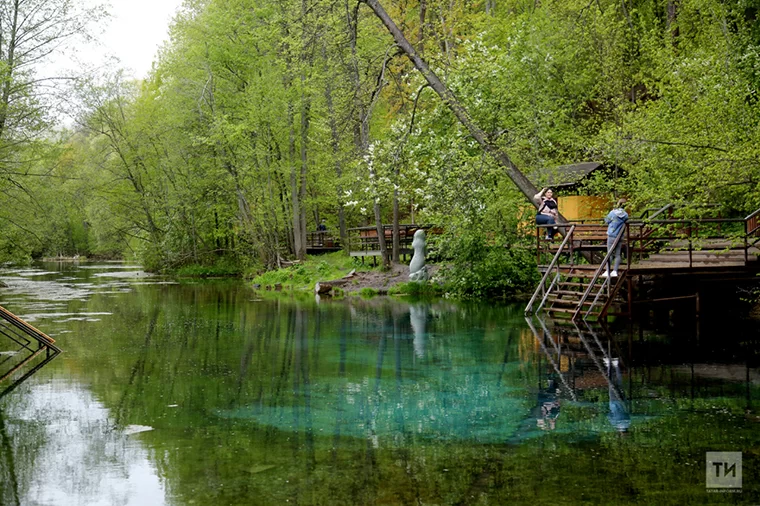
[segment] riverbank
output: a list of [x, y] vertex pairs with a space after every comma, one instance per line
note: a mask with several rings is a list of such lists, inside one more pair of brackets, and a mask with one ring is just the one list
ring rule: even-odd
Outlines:
[[[340, 280], [340, 289], [344, 294], [365, 293], [386, 294], [404, 286], [409, 280], [409, 267], [405, 264], [395, 264], [388, 270], [383, 270], [379, 267], [364, 263], [341, 252], [316, 256], [311, 256], [305, 260], [277, 270], [262, 273], [251, 280], [254, 286], [266, 290], [274, 290], [281, 289], [303, 291], [313, 291], [317, 283], [327, 283]], [[441, 267], [437, 265], [428, 265], [432, 280]]]

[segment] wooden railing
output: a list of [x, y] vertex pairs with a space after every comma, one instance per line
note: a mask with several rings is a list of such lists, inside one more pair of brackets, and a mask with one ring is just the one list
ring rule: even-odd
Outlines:
[[[624, 249], [626, 253], [626, 263], [629, 268], [634, 264], [643, 261], [651, 255], [666, 249], [675, 250], [680, 249], [687, 255], [689, 267], [693, 267], [695, 252], [713, 251], [717, 253], [729, 250], [742, 251], [745, 263], [749, 261], [752, 249], [760, 242], [760, 209], [742, 218], [703, 217], [695, 218], [662, 218], [673, 215], [675, 207], [670, 205], [648, 210], [642, 214], [646, 219], [637, 218], [628, 222], [625, 231]], [[595, 264], [600, 263], [602, 254], [606, 252], [606, 225], [602, 225], [600, 220], [577, 220], [564, 225], [536, 225], [536, 240], [537, 264], [544, 267], [556, 250], [556, 243], [544, 239], [548, 227], [557, 226], [566, 230], [571, 224], [575, 226], [573, 237], [564, 250], [568, 255], [569, 264], [573, 266], [578, 252], [584, 252], [585, 262]]]
[[760, 239], [760, 208], [752, 213], [745, 217], [745, 261], [748, 261], [750, 248], [755, 246]]
[[[58, 355], [61, 351], [55, 344], [53, 339], [4, 308], [0, 306], [0, 335], [9, 339], [16, 349], [12, 350], [0, 357], [0, 385], [11, 378], [12, 380], [0, 393], [0, 398], [9, 393], [43, 366]], [[12, 379], [15, 374], [31, 363], [40, 355], [44, 355], [43, 360], [37, 363], [29, 370], [25, 371], [21, 377]]]
[[307, 233], [306, 247], [314, 249], [323, 248], [340, 248], [340, 237], [334, 237], [330, 231], [312, 231]]
[[[347, 241], [350, 256], [355, 256], [359, 257], [368, 256], [380, 256], [380, 247], [377, 229], [375, 226], [367, 226], [348, 229]], [[433, 231], [435, 228], [429, 225], [405, 224], [399, 224], [399, 242], [400, 254], [407, 255], [412, 253], [412, 242], [414, 234], [417, 230], [422, 229]], [[393, 225], [386, 224], [382, 226], [388, 252], [391, 252], [393, 244]]]
[[[566, 238], [570, 235], [570, 240], [564, 250], [568, 257], [568, 264], [573, 265], [579, 260], [576, 256], [582, 256], [585, 263], [597, 263], [601, 258], [600, 254], [606, 251], [606, 234], [607, 226], [602, 224], [597, 220], [593, 221], [587, 220], [572, 221], [566, 225], [559, 225], [560, 229], [564, 228], [567, 232], [563, 234]], [[557, 242], [546, 240], [546, 228], [555, 225], [537, 225], [536, 243], [537, 247], [537, 265], [544, 266], [553, 257], [557, 247]]]
[[[557, 284], [561, 275], [559, 260], [569, 242], [572, 246], [573, 235], [576, 225], [572, 225], [559, 246], [552, 260], [546, 268], [545, 272], [541, 280], [533, 294], [525, 309], [525, 314], [529, 315], [539, 311], [543, 306], [552, 290]], [[533, 305], [540, 294], [543, 299], [534, 312]], [[550, 275], [554, 269], [557, 271], [548, 287], [546, 284]]]
[[575, 313], [573, 315], [572, 320], [576, 322], [587, 300], [596, 286], [598, 289], [595, 295], [594, 299], [582, 319], [586, 320], [591, 313], [598, 302], [601, 295], [605, 293], [605, 303], [611, 296], [610, 288], [612, 276], [608, 275], [604, 279], [602, 286], [597, 286], [596, 282], [605, 270], [609, 273], [609, 266], [611, 262], [617, 246], [625, 235], [629, 235], [628, 230], [629, 228], [627, 223], [618, 233], [592, 278], [578, 303]]
[[629, 266], [665, 249], [680, 250], [687, 254], [689, 268], [693, 267], [695, 252], [715, 251], [717, 253], [733, 250], [742, 251], [745, 262], [749, 261], [750, 251], [760, 239], [759, 209], [744, 218], [704, 218], [682, 219], [659, 219], [633, 222], [629, 223], [629, 230], [639, 229], [637, 233], [629, 233], [628, 244], [629, 253], [627, 262]]

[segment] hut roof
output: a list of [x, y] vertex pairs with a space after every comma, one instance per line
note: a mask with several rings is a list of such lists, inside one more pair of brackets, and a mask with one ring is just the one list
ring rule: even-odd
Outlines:
[[576, 185], [593, 172], [604, 167], [603, 163], [597, 162], [581, 162], [583, 163], [572, 164], [539, 170], [537, 174], [538, 178], [545, 181], [545, 186], [549, 186], [557, 188], [568, 188]]

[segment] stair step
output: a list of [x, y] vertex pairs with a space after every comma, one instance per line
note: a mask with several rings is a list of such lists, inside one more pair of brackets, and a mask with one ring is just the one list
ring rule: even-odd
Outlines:
[[[586, 290], [568, 290], [556, 289], [558, 290], [554, 290], [550, 293], [554, 294], [561, 295], [566, 295], [581, 296], [584, 292]], [[578, 284], [579, 285], [584, 287], [588, 285]]]
[[587, 271], [585, 272], [563, 272], [562, 274], [568, 278], [591, 279], [594, 277], [595, 271]]
[[[583, 290], [579, 291], [582, 293], [587, 288], [589, 284], [587, 283], [577, 282], [561, 281], [558, 286], [565, 287], [570, 287], [574, 286], [583, 288]], [[602, 279], [598, 279], [596, 282], [601, 283]]]
[[[573, 308], [574, 309], [566, 308], [558, 308], [550, 307], [552, 308], [547, 308], [547, 312], [569, 313], [575, 313], [577, 309]], [[598, 315], [598, 313], [593, 312], [590, 314], [594, 315]]]
[[[552, 307], [556, 307], [556, 305], [570, 305], [574, 307], [578, 307], [579, 301], [575, 300], [565, 299], [555, 299], [549, 298], [548, 301], [552, 302]], [[591, 298], [583, 303], [584, 306], [588, 306], [592, 305], [593, 301]], [[603, 305], [603, 302], [597, 301], [597, 305]]]

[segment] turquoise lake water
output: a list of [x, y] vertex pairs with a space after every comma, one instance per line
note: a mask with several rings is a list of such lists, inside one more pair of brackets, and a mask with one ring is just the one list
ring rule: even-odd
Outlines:
[[[403, 300], [391, 298], [328, 300], [306, 295], [258, 293], [240, 281], [177, 282], [142, 272], [139, 267], [119, 264], [42, 264], [32, 268], [0, 270], [0, 304], [55, 338], [64, 352], [0, 400], [0, 505], [183, 505], [380, 504], [384, 505], [607, 504], [760, 504], [759, 468], [760, 462], [760, 325], [744, 322], [682, 327], [617, 324], [606, 330], [524, 318], [522, 305]], [[741, 487], [721, 488], [709, 483], [708, 452], [732, 452], [727, 458], [741, 457]], [[17, 350], [14, 343], [0, 335], [0, 365]]]

